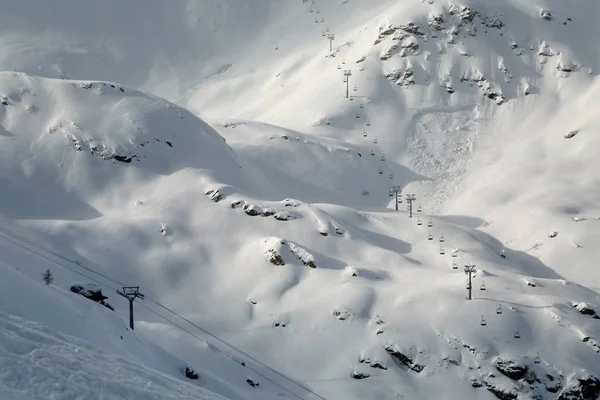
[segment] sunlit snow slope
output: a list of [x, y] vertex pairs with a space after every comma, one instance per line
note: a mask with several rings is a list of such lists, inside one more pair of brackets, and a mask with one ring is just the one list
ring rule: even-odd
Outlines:
[[[227, 398], [316, 398], [310, 389], [327, 399], [526, 399], [594, 399], [600, 393], [599, 328], [593, 310], [600, 311], [600, 275], [593, 266], [600, 255], [600, 173], [598, 123], [600, 53], [593, 39], [600, 36], [598, 2], [468, 1], [464, 2], [367, 0], [254, 1], [106, 2], [59, 0], [51, 6], [2, 2], [0, 73], [0, 236], [0, 259], [9, 275], [14, 268], [37, 280], [45, 269], [52, 268], [57, 288], [85, 279], [5, 240], [14, 231], [56, 253], [128, 285], [140, 286], [144, 293], [244, 351], [234, 355], [275, 382], [260, 376], [144, 309], [136, 310], [136, 329], [130, 340], [154, 344], [130, 358], [138, 362], [160, 350], [186, 362], [155, 362], [131, 376], [129, 383], [146, 377], [161, 390], [191, 390], [177, 367], [194, 365], [204, 379], [197, 384]], [[107, 333], [119, 347], [54, 322], [53, 313], [29, 314], [18, 308], [3, 308], [3, 335], [25, 335], [27, 326], [44, 345], [61, 347], [69, 334], [109, 356], [128, 366], [117, 332]], [[85, 308], [101, 307], [102, 317], [89, 322], [89, 329], [125, 323], [101, 306], [78, 298]], [[412, 220], [403, 201], [395, 212], [392, 184], [417, 196]], [[472, 301], [466, 300], [464, 264], [476, 264]], [[187, 323], [186, 329], [219, 348], [225, 345]], [[111, 295], [118, 317], [127, 317], [127, 302]], [[250, 355], [301, 383], [302, 387], [252, 361]], [[36, 284], [37, 291], [73, 296], [65, 291]], [[347, 100], [342, 71], [351, 70]], [[247, 375], [261, 382], [258, 388], [246, 383]], [[335, 34], [331, 52], [326, 35]], [[93, 275], [111, 287], [116, 283]]]

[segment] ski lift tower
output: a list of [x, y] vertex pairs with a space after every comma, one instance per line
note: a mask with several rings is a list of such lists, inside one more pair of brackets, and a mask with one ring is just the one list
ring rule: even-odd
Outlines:
[[134, 287], [122, 287], [122, 291], [115, 291], [120, 295], [128, 299], [129, 303], [130, 319], [130, 328], [134, 331], [134, 320], [133, 307], [133, 303], [136, 298], [144, 299], [144, 295], [139, 292], [139, 285]]

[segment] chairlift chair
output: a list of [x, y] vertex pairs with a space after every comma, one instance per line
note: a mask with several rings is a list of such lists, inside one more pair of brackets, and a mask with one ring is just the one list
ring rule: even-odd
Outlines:
[[428, 223], [428, 227], [433, 227], [433, 223], [431, 217]]
[[321, 23], [324, 23], [324, 18], [321, 18]]
[[377, 138], [375, 137], [373, 141], [374, 144], [377, 144], [378, 142]]
[[518, 339], [519, 337], [520, 339], [521, 335], [519, 329], [517, 328], [516, 332], [514, 334], [514, 338]]
[[389, 195], [390, 197], [394, 197], [394, 193], [390, 188]]
[[316, 13], [320, 13], [320, 10], [318, 9], [317, 8]]
[[441, 242], [445, 242], [444, 236], [443, 233], [440, 235], [439, 241]]
[[540, 357], [539, 356], [539, 351], [536, 356], [533, 361], [534, 361], [535, 364], [539, 364], [541, 361]]
[[322, 35], [324, 38], [326, 36], [326, 32], [323, 32]]
[[383, 171], [380, 167], [378, 171], [378, 172], [380, 175], [383, 174]]
[[452, 257], [457, 257], [458, 253], [457, 249], [456, 251], [455, 249], [452, 253]]
[[[339, 64], [338, 63], [337, 69], [341, 69], [341, 65]], [[345, 78], [343, 82], [345, 83], [345, 81], [346, 83]]]
[[452, 268], [453, 269], [455, 270], [458, 269], [458, 266], [455, 261], [453, 261]]
[[366, 125], [369, 126], [371, 125], [370, 121], [368, 118], [367, 121]]
[[385, 161], [385, 157], [383, 154], [381, 157], [381, 161]]
[[313, 12], [313, 8], [311, 7], [310, 6], [309, 12], [313, 13], [311, 12]]
[[486, 290], [486, 286], [484, 281], [482, 281], [482, 284], [480, 286], [480, 290], [482, 290], [482, 291]]
[[362, 102], [359, 106], [359, 108], [363, 109], [364, 107], [363, 103]]
[[466, 287], [467, 290], [471, 289], [471, 285], [467, 282]]
[[398, 203], [400, 204], [404, 202], [403, 201], [401, 195], [398, 199]]
[[375, 155], [375, 151], [373, 150], [372, 149], [370, 154], [373, 156]]
[[422, 208], [420, 204], [419, 204], [417, 208], [417, 212], [422, 212]]
[[502, 308], [500, 303], [496, 309], [496, 314], [501, 314], [503, 313]]
[[389, 177], [390, 180], [393, 179], [393, 173], [391, 173], [390, 172]]
[[326, 32], [329, 32], [330, 30], [328, 26], [326, 29]]
[[363, 137], [367, 137], [367, 135], [366, 131], [363, 130]]
[[355, 91], [356, 93], [357, 89], [357, 86], [356, 85], [353, 87], [353, 91]]
[[428, 240], [432, 241], [433, 239], [433, 237], [430, 231], [428, 234]]
[[445, 252], [442, 246], [440, 246], [440, 255], [444, 255], [445, 253]]
[[319, 19], [317, 18], [315, 18], [315, 23], [319, 23]]
[[342, 59], [342, 64], [345, 64], [345, 59]]
[[417, 225], [420, 226], [422, 225], [422, 222], [419, 217], [417, 220]]
[[357, 120], [359, 117], [360, 119], [360, 115], [358, 112], [356, 115]]
[[486, 320], [484, 318], [482, 314], [481, 319], [480, 325], [482, 326], [486, 326], [487, 324]]

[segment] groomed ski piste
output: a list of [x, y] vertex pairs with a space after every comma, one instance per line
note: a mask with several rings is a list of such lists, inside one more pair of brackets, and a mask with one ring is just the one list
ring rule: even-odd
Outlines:
[[[600, 36], [600, 4], [589, 2], [467, 1], [315, 0], [201, 1], [125, 3], [61, 0], [50, 4], [2, 1], [0, 20], [0, 289], [0, 399], [282, 399], [596, 399], [600, 393], [600, 274], [597, 269], [600, 220], [599, 51], [593, 39]], [[134, 302], [135, 330], [129, 329], [129, 303], [115, 291], [137, 285], [146, 298]], [[72, 291], [76, 287], [102, 291], [110, 308]], [[473, 266], [470, 301], [465, 266]], [[397, 212], [392, 185], [403, 189]], [[49, 268], [54, 280], [47, 286], [41, 276]], [[415, 194], [410, 217], [406, 195]], [[198, 375], [196, 380], [185, 376], [186, 367]]]

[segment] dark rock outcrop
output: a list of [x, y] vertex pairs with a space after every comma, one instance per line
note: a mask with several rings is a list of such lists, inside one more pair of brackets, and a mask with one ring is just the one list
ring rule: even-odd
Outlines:
[[94, 284], [89, 283], [85, 284], [76, 283], [71, 285], [70, 290], [71, 292], [79, 294], [108, 308], [114, 312], [114, 307], [104, 301], [109, 298], [103, 294], [101, 288]]
[[185, 369], [185, 374], [186, 378], [194, 380], [196, 380], [200, 377], [199, 376], [194, 370], [187, 367]]
[[422, 372], [425, 367], [422, 365], [415, 363], [413, 359], [404, 354], [395, 346], [387, 346], [385, 349], [392, 358], [397, 365], [401, 366], [405, 366], [414, 371], [418, 373]]
[[600, 381], [593, 375], [586, 374], [584, 375], [577, 375], [572, 378], [571, 379], [560, 394], [557, 400], [597, 400], [600, 395]]
[[526, 377], [528, 370], [527, 366], [517, 362], [510, 360], [505, 360], [498, 358], [494, 363], [494, 365], [499, 372], [511, 379], [516, 380], [520, 380]]

